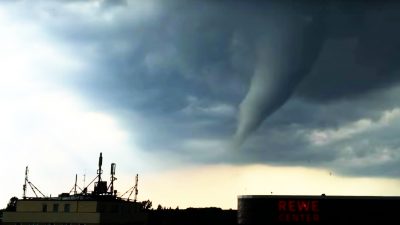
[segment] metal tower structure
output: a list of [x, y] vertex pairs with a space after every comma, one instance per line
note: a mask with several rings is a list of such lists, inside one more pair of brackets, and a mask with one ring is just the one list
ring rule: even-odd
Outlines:
[[26, 199], [26, 189], [28, 178], [28, 166], [26, 166], [25, 175], [25, 179], [23, 187], [23, 199]]
[[130, 191], [130, 193], [127, 199], [129, 201], [131, 196], [133, 193], [134, 191], [135, 193], [134, 198], [134, 202], [138, 201], [137, 200], [138, 192], [138, 174], [136, 174], [135, 179], [135, 185], [129, 189], [123, 194], [120, 196], [122, 197]]
[[115, 173], [116, 165], [117, 164], [113, 163], [111, 165], [111, 173], [110, 184], [109, 188], [110, 192], [112, 195], [116, 195], [116, 192], [118, 191], [114, 190], [114, 181], [118, 179], [115, 177]]
[[137, 173], [135, 179], [135, 183], [134, 190], [135, 188], [134, 202], [138, 201], [137, 200], [138, 192], [138, 175]]
[[28, 198], [26, 196], [26, 190], [27, 184], [28, 184], [35, 195], [37, 198], [38, 196], [37, 194], [36, 191], [40, 193], [44, 198], [45, 196], [33, 183], [29, 181], [28, 176], [28, 170], [29, 172], [28, 166], [26, 166], [25, 175], [25, 179], [23, 187], [23, 199], [24, 199]]
[[103, 160], [102, 153], [100, 153], [98, 166], [99, 166], [98, 170], [97, 171], [98, 177], [97, 175], [98, 179], [99, 184], [101, 181], [101, 175], [103, 172], [101, 166], [102, 168], [102, 162]]

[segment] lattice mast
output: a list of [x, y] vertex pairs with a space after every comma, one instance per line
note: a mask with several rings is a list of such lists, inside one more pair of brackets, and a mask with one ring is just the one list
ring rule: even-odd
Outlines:
[[26, 190], [28, 179], [28, 166], [26, 166], [25, 175], [25, 179], [23, 187], [23, 199], [26, 199]]

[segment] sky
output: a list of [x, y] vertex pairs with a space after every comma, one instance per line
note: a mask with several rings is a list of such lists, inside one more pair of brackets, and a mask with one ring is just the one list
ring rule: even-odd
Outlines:
[[[116, 162], [117, 192], [121, 194], [134, 185], [134, 176], [139, 173], [139, 200], [151, 200], [154, 206], [160, 204], [167, 207], [208, 207], [237, 208], [237, 195], [255, 194], [400, 195], [400, 99], [400, 23], [399, 4], [394, 1], [359, 3], [355, 1], [258, 1], [130, 0], [0, 1], [0, 176], [3, 181], [0, 203], [4, 207], [12, 196], [22, 197], [25, 167], [29, 165], [29, 180], [45, 194], [54, 196], [72, 189], [76, 173], [81, 187], [88, 184], [96, 175], [98, 156], [102, 151], [104, 159], [104, 180], [109, 178], [109, 163]], [[27, 196], [34, 196], [29, 189]]]

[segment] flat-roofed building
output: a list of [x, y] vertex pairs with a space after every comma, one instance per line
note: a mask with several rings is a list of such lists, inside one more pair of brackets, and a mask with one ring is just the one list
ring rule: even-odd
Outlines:
[[[111, 163], [111, 183], [107, 186], [107, 182], [102, 180], [102, 153], [100, 153], [97, 175], [94, 180], [90, 182], [88, 186], [83, 188], [81, 193], [77, 194], [77, 176], [76, 176], [73, 196], [68, 193], [63, 193], [56, 197], [45, 197], [28, 179], [28, 167], [26, 167], [25, 176], [25, 182], [23, 186], [23, 199], [12, 198], [13, 202], [10, 207], [3, 212], [2, 224], [7, 225], [95, 225], [99, 224], [114, 225], [136, 225], [145, 224], [147, 220], [147, 213], [143, 210], [142, 203], [136, 201], [138, 176], [136, 174], [136, 185], [131, 189], [131, 195], [135, 190], [135, 196], [133, 201], [121, 197], [117, 197], [117, 190], [114, 189], [115, 173], [115, 163]], [[31, 188], [37, 197], [26, 197], [26, 188], [28, 184]], [[89, 194], [87, 190], [89, 186], [94, 182], [94, 190]], [[38, 197], [36, 192], [40, 193], [44, 197]]]
[[399, 210], [400, 200], [400, 196], [328, 196], [323, 194], [319, 196], [305, 195], [246, 195], [238, 196], [238, 225], [263, 225], [267, 224], [274, 225], [279, 225], [283, 224], [287, 225], [294, 224], [298, 225], [307, 224], [331, 225], [332, 224], [352, 224], [375, 225], [391, 225], [400, 224]]
[[72, 196], [65, 198], [35, 198], [18, 200], [16, 206], [16, 211], [12, 212], [6, 210], [3, 214], [3, 225], [27, 225], [36, 224], [57, 225], [61, 224], [66, 225], [79, 225], [83, 224], [87, 225], [104, 224], [146, 224], [146, 216], [145, 212], [141, 211], [139, 203], [127, 201], [121, 199], [105, 198], [100, 198], [103, 196], [97, 196], [95, 199], [87, 196]]

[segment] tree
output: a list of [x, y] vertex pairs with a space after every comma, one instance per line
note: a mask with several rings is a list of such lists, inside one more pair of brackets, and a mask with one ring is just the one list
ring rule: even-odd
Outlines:
[[152, 202], [150, 200], [146, 200], [146, 201], [141, 202], [141, 205], [142, 209], [146, 210], [150, 210], [152, 207]]
[[16, 211], [16, 206], [18, 199], [18, 198], [14, 196], [15, 197], [13, 197], [10, 199], [8, 205], [7, 203], [6, 211]]

